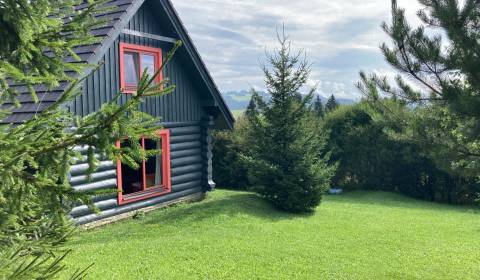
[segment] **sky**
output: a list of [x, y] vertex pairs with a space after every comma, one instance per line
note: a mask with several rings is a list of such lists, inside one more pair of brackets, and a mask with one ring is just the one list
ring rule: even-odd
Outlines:
[[[253, 89], [264, 90], [264, 83], [261, 68], [263, 64], [266, 50], [271, 50], [277, 45], [276, 30], [284, 24], [286, 32], [292, 41], [293, 49], [304, 49], [312, 66], [312, 71], [308, 86], [318, 85], [318, 93], [324, 96], [334, 95], [341, 98], [359, 99], [360, 95], [354, 84], [359, 80], [359, 70], [393, 75], [393, 71], [385, 62], [379, 50], [379, 44], [389, 41], [380, 26], [385, 21], [389, 21], [391, 16], [391, 2], [387, 0], [207, 0], [172, 0], [201, 55], [219, 88], [223, 92]], [[417, 0], [398, 0], [399, 6], [406, 9], [408, 18], [415, 24], [418, 20], [415, 14], [420, 8]]]

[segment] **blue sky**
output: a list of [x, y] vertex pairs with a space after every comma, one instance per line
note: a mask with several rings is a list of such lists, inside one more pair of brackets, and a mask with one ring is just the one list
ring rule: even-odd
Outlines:
[[[265, 54], [265, 49], [271, 49], [276, 45], [275, 36], [276, 28], [284, 25], [293, 42], [295, 48], [304, 49], [307, 53], [309, 61], [313, 64], [310, 85], [318, 84], [318, 92], [325, 96], [332, 94], [344, 98], [359, 98], [359, 93], [353, 85], [358, 79], [358, 71], [363, 70], [393, 75], [393, 71], [385, 63], [377, 47], [387, 39], [380, 28], [381, 22], [390, 20], [390, 0], [215, 0], [172, 0], [221, 91], [234, 91], [248, 89], [252, 87], [262, 90], [264, 86], [260, 67]], [[415, 12], [420, 8], [417, 0], [399, 0], [399, 5], [407, 9], [407, 16], [416, 22]]]

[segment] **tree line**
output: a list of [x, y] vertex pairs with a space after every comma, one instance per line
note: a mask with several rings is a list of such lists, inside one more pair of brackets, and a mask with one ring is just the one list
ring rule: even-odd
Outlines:
[[[467, 1], [462, 5], [453, 0], [441, 1], [422, 1], [424, 8], [418, 14], [423, 24], [413, 29], [406, 20], [404, 10], [398, 7], [396, 1], [392, 1], [392, 22], [382, 26], [392, 42], [382, 44], [381, 50], [387, 62], [399, 72], [393, 81], [378, 75], [361, 72], [357, 87], [364, 94], [360, 103], [354, 105], [338, 106], [332, 96], [324, 107], [319, 96], [313, 97], [292, 92], [292, 99], [303, 104], [296, 111], [310, 116], [309, 126], [301, 126], [310, 132], [302, 134], [316, 133], [321, 140], [314, 149], [306, 144], [304, 152], [295, 151], [300, 157], [310, 155], [314, 150], [321, 155], [326, 172], [320, 172], [325, 178], [325, 185], [352, 190], [377, 190], [392, 191], [426, 200], [451, 203], [477, 203], [480, 193], [480, 85], [479, 68], [480, 62], [479, 5], [473, 0]], [[282, 133], [260, 144], [257, 136], [252, 136], [252, 131], [256, 131], [259, 119], [273, 127], [284, 128], [289, 118], [296, 118], [295, 114], [284, 111], [272, 118], [265, 115], [263, 101], [254, 94], [244, 117], [240, 118], [234, 131], [217, 133], [214, 147], [217, 158], [214, 162], [215, 178], [219, 184], [226, 187], [256, 190], [258, 182], [250, 174], [258, 167], [245, 162], [244, 155], [255, 157], [263, 152], [280, 157], [278, 163], [285, 159], [292, 164], [292, 159], [282, 157], [282, 148], [271, 148], [283, 140]], [[305, 180], [304, 175], [294, 170], [286, 180], [302, 185]], [[291, 193], [306, 195], [303, 187], [296, 187], [294, 183], [288, 183]], [[285, 78], [280, 75], [275, 83], [270, 82], [267, 74], [267, 85], [275, 84], [281, 92]], [[267, 106], [284, 108], [280, 97], [277, 102]], [[265, 150], [261, 151], [252, 148], [258, 145]], [[296, 59], [287, 59], [293, 66]], [[278, 65], [277, 61], [271, 61], [274, 67]], [[272, 96], [278, 93], [269, 91]], [[277, 182], [270, 178], [268, 182]]]

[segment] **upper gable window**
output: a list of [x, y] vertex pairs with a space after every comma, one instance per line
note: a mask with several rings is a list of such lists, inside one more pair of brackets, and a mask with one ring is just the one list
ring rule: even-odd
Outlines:
[[[124, 93], [131, 93], [135, 92], [138, 84], [145, 69], [146, 69], [149, 76], [153, 76], [161, 66], [162, 62], [162, 50], [157, 48], [148, 47], [124, 43], [120, 43], [120, 87]], [[156, 79], [156, 82], [160, 82], [162, 78], [162, 72]]]

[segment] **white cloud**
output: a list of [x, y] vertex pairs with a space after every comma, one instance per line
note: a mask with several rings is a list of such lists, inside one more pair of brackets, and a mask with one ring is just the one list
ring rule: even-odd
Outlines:
[[[263, 88], [263, 80], [260, 65], [266, 48], [276, 47], [275, 30], [284, 23], [296, 47], [305, 49], [310, 61], [314, 63], [310, 86], [320, 82], [319, 91], [333, 91], [324, 94], [334, 93], [346, 97], [359, 97], [352, 84], [358, 79], [358, 71], [365, 70], [381, 69], [386, 67], [378, 50], [378, 45], [387, 39], [380, 28], [381, 22], [389, 20], [391, 3], [387, 0], [296, 0], [172, 0], [187, 28], [221, 90], [225, 91], [246, 89], [250, 87]], [[407, 14], [412, 20], [419, 7], [418, 0], [399, 0], [399, 6], [407, 8]]]

